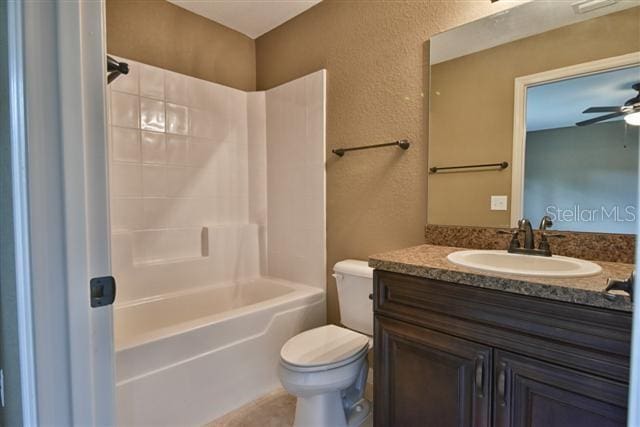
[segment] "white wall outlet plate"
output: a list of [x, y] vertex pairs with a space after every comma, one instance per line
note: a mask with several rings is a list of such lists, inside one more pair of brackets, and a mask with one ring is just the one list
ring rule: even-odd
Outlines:
[[498, 211], [507, 211], [508, 196], [504, 195], [492, 195], [491, 198], [491, 210]]

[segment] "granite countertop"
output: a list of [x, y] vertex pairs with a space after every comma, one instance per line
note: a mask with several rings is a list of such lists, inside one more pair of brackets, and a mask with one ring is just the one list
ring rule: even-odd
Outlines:
[[594, 261], [602, 267], [602, 272], [595, 276], [572, 278], [550, 278], [486, 272], [459, 266], [448, 261], [446, 257], [450, 253], [465, 249], [445, 246], [422, 245], [370, 256], [368, 265], [376, 269], [479, 287], [567, 302], [631, 312], [632, 304], [627, 294], [618, 294], [612, 301], [603, 295], [608, 278], [627, 279], [635, 268], [634, 264]]

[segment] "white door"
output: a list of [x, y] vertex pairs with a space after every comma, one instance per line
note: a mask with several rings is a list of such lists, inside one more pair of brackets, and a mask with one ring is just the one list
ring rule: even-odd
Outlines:
[[110, 275], [106, 121], [106, 53], [104, 35], [104, 3], [100, 1], [31, 2], [17, 0], [7, 4], [9, 36], [10, 100], [12, 123], [12, 169], [15, 230], [23, 415], [25, 425], [85, 426], [114, 424], [114, 362], [112, 306], [90, 307], [90, 278]]

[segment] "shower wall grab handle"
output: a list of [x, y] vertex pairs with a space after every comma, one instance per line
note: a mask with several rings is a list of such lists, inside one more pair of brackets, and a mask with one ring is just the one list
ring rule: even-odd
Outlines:
[[203, 226], [201, 230], [201, 256], [204, 257], [208, 257], [209, 255], [209, 229], [207, 226]]

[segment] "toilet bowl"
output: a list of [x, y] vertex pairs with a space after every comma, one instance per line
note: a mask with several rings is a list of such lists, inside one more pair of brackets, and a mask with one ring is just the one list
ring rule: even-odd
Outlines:
[[359, 426], [369, 413], [370, 405], [364, 398], [368, 369], [367, 354], [370, 347], [367, 336], [331, 324], [304, 332], [289, 340], [282, 348], [279, 370], [280, 381], [287, 391], [298, 398], [295, 417], [294, 426], [301, 427], [344, 427]]
[[347, 260], [337, 263], [334, 268], [338, 289], [342, 323], [351, 329], [334, 325], [328, 325], [303, 332], [290, 339], [281, 349], [278, 373], [281, 383], [286, 390], [297, 398], [294, 427], [359, 427], [371, 413], [371, 405], [364, 397], [368, 371], [367, 355], [372, 346], [371, 338], [373, 319], [372, 303], [368, 296], [372, 291], [372, 269], [363, 261]]

